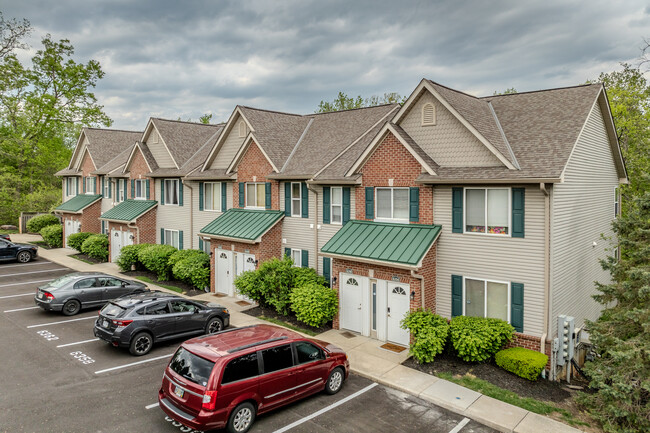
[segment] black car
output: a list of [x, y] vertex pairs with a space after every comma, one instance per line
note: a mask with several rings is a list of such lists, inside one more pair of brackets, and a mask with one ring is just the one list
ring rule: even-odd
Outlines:
[[26, 263], [37, 257], [37, 246], [26, 244], [19, 244], [11, 242], [5, 239], [0, 238], [0, 261], [12, 261], [16, 260], [21, 263]]
[[120, 278], [107, 274], [95, 272], [76, 272], [65, 275], [38, 287], [34, 299], [36, 305], [47, 311], [61, 311], [65, 315], [71, 316], [76, 314], [83, 308], [101, 306], [112, 300], [124, 295], [149, 291], [146, 285], [140, 282]]
[[129, 348], [130, 354], [138, 356], [144, 355], [150, 351], [154, 343], [172, 339], [212, 333], [220, 331], [229, 325], [230, 316], [228, 310], [223, 306], [205, 301], [190, 300], [177, 295], [154, 291], [146, 293], [125, 296], [111, 302], [102, 308], [94, 326], [94, 335], [99, 338], [108, 342], [117, 347]]

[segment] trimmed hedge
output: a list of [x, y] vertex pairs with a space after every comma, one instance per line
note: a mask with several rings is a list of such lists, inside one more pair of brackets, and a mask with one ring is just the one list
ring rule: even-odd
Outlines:
[[45, 227], [52, 225], [61, 225], [60, 221], [55, 215], [49, 214], [45, 214], [34, 217], [29, 220], [26, 225], [27, 231], [31, 233], [39, 233]]
[[168, 261], [168, 265], [175, 261], [172, 259], [175, 255], [183, 251], [195, 251], [195, 254], [185, 254], [186, 258], [176, 261], [172, 267], [172, 275], [177, 279], [191, 285], [196, 288], [202, 290], [210, 284], [210, 270], [209, 266], [210, 260], [209, 255], [201, 251], [195, 250], [183, 250], [172, 254]]
[[193, 249], [185, 249], [183, 250], [179, 250], [175, 252], [170, 256], [168, 260], [168, 264], [173, 267], [180, 261], [193, 257], [198, 256], [206, 258], [209, 262], [209, 255], [201, 250]]
[[62, 235], [63, 229], [61, 225], [49, 225], [42, 228], [39, 232], [45, 242], [51, 247], [58, 248], [62, 248]]
[[480, 362], [488, 360], [508, 342], [512, 339], [514, 328], [509, 324], [503, 320], [492, 318], [485, 318], [462, 316], [456, 316], [451, 321], [450, 328], [451, 342], [459, 357], [467, 362]]
[[108, 244], [109, 246], [108, 236], [104, 234], [95, 234], [90, 236], [85, 240], [81, 246], [81, 252], [95, 259], [103, 261], [107, 261], [108, 257]]
[[495, 361], [498, 366], [523, 378], [533, 381], [537, 380], [548, 361], [548, 356], [542, 353], [533, 350], [517, 347], [499, 351], [495, 356]]
[[138, 260], [144, 265], [146, 269], [156, 274], [159, 281], [160, 280], [170, 280], [172, 269], [168, 262], [169, 258], [174, 252], [178, 251], [176, 248], [170, 245], [159, 245], [157, 244], [148, 246], [139, 251], [138, 256]]
[[449, 323], [445, 318], [426, 310], [419, 309], [414, 311], [410, 311], [401, 322], [401, 328], [409, 330], [413, 337], [413, 343], [410, 344], [410, 353], [419, 364], [434, 362], [434, 357], [443, 352], [449, 335]]
[[254, 300], [264, 307], [269, 306], [273, 307], [279, 314], [287, 315], [290, 311], [290, 296], [293, 281], [294, 269], [301, 269], [299, 268], [294, 268], [291, 259], [285, 256], [282, 260], [274, 258], [262, 263], [257, 270], [245, 272], [235, 279], [235, 285], [239, 293], [248, 297]]
[[291, 309], [296, 313], [296, 318], [300, 321], [308, 325], [315, 327], [319, 327], [332, 320], [338, 310], [338, 296], [336, 291], [316, 282], [313, 281], [299, 287], [295, 287], [290, 294]]
[[84, 232], [75, 233], [71, 234], [67, 237], [67, 246], [76, 250], [82, 253], [82, 245], [87, 238], [93, 235], [93, 233]]
[[154, 245], [152, 244], [143, 243], [139, 244], [125, 246], [121, 249], [120, 254], [117, 259], [116, 263], [122, 272], [130, 271], [133, 264], [137, 268], [143, 266], [141, 262], [139, 262], [138, 257], [139, 252], [143, 249], [147, 247]]

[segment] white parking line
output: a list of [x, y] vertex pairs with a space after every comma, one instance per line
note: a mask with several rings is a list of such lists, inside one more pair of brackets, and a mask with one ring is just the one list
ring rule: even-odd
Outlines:
[[37, 306], [33, 306], [35, 307], [18, 308], [18, 309], [5, 310], [4, 313], [14, 312], [18, 311], [22, 311], [27, 310], [41, 308]]
[[9, 265], [4, 265], [3, 264], [2, 269], [5, 269], [11, 267], [27, 266], [36, 265], [49, 265], [54, 264], [56, 263], [46, 262], [36, 262], [32, 263], [21, 264]]
[[8, 274], [0, 275], [0, 278], [7, 277], [18, 276], [23, 275], [40, 273], [57, 271], [62, 270], [69, 270], [66, 268], [55, 268], [57, 269], [52, 269], [36, 271], [19, 273], [15, 274]]
[[35, 292], [31, 292], [29, 293], [12, 295], [2, 296], [1, 295], [0, 299], [4, 299], [17, 297], [26, 296], [34, 296], [35, 294]]
[[460, 421], [458, 425], [452, 429], [449, 433], [457, 433], [471, 420], [468, 418], [464, 418], [464, 419]]
[[274, 433], [282, 433], [287, 431], [322, 414], [339, 406], [351, 400], [368, 391], [378, 385], [377, 383], [372, 383], [372, 384], [343, 399], [312, 414], [275, 431]]
[[58, 348], [71, 346], [75, 345], [82, 344], [99, 340], [99, 338], [95, 338], [93, 339], [87, 340], [71, 343], [69, 343], [55, 346]]
[[148, 410], [159, 406], [159, 403], [153, 403], [155, 404], [151, 404], [147, 406], [145, 406], [145, 410], [146, 409]]
[[45, 280], [40, 280], [24, 282], [15, 283], [0, 285], [0, 288], [5, 287], [13, 286], [17, 285], [30, 284], [36, 283], [47, 282], [54, 280], [52, 279], [49, 279]]
[[96, 315], [93, 315], [93, 316], [74, 319], [67, 320], [56, 322], [40, 324], [27, 326], [28, 329], [33, 328], [47, 326], [65, 323], [78, 321], [92, 319], [96, 319]]
[[172, 353], [169, 354], [145, 360], [119, 366], [106, 369], [97, 371], [96, 370], [95, 374], [99, 374], [124, 368], [130, 367], [131, 366], [149, 362], [166, 358], [170, 357], [174, 354]]

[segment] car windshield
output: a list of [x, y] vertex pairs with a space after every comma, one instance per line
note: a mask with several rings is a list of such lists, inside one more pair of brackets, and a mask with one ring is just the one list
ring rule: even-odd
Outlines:
[[126, 310], [118, 305], [112, 303], [108, 303], [102, 308], [101, 313], [102, 315], [110, 317], [120, 317]]
[[77, 279], [77, 276], [73, 275], [65, 275], [54, 280], [47, 284], [51, 288], [60, 288], [68, 284], [68, 283]]
[[171, 360], [169, 366], [171, 370], [199, 385], [206, 386], [210, 375], [214, 366], [214, 362], [209, 361], [203, 358], [197, 356], [181, 347], [180, 347]]

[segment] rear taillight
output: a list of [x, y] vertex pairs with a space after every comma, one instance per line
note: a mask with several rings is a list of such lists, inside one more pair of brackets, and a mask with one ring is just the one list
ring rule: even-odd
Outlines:
[[125, 327], [132, 323], [134, 321], [132, 320], [112, 320], [112, 323], [118, 327]]
[[214, 411], [216, 404], [217, 391], [205, 391], [202, 402], [202, 409], [210, 411]]
[[56, 298], [52, 294], [48, 292], [44, 292], [43, 294], [46, 299], [50, 301], [54, 300]]

